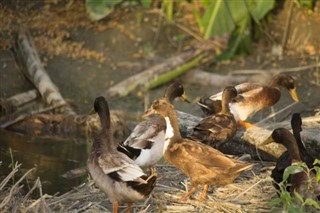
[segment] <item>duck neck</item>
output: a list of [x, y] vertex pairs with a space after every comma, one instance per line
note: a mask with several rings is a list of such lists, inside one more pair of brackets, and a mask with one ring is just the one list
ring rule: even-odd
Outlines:
[[274, 88], [278, 90], [280, 90], [279, 86], [280, 84], [280, 78], [277, 76], [273, 78], [270, 83], [270, 87]]
[[293, 161], [302, 161], [300, 155], [298, 147], [296, 143], [294, 143], [296, 144], [292, 143], [291, 146], [288, 146], [286, 147], [288, 151], [289, 152], [291, 157]]
[[223, 96], [221, 102], [222, 109], [221, 112], [225, 114], [228, 113], [230, 113], [230, 109], [229, 104], [230, 100], [229, 97]]
[[111, 149], [111, 148], [116, 146], [113, 140], [112, 141], [111, 131], [110, 126], [111, 128], [110, 117], [110, 113], [108, 108], [107, 110], [106, 110], [99, 112], [100, 122], [101, 120], [101, 127], [100, 131], [97, 135], [93, 143], [93, 148], [98, 151], [101, 151], [105, 146], [107, 149]]
[[166, 128], [165, 139], [164, 152], [170, 143], [174, 141], [176, 139], [181, 138], [180, 132], [179, 129], [179, 125], [178, 121], [177, 114], [174, 110], [168, 110], [168, 112], [164, 115], [162, 115], [164, 118], [166, 122]]
[[168, 102], [172, 104], [176, 97], [171, 91], [170, 93], [166, 93], [164, 97], [164, 99]]

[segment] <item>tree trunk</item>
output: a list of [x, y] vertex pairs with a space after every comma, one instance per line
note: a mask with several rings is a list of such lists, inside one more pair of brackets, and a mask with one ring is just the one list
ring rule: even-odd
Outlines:
[[44, 68], [41, 62], [38, 54], [33, 40], [29, 32], [24, 30], [20, 30], [17, 37], [14, 48], [16, 60], [25, 76], [31, 81], [38, 90], [42, 97], [45, 102], [46, 103], [51, 106], [58, 105], [65, 105], [64, 109], [65, 109], [64, 113], [71, 114], [75, 114], [75, 112], [68, 106], [66, 102], [63, 98], [58, 89], [52, 81]]

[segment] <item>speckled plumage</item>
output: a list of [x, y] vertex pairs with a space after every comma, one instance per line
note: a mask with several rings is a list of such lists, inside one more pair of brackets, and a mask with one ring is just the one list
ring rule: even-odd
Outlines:
[[156, 100], [146, 113], [146, 116], [154, 113], [159, 114], [165, 118], [167, 123], [166, 140], [168, 141], [168, 145], [165, 149], [164, 156], [165, 160], [174, 165], [190, 178], [192, 182], [192, 189], [180, 199], [185, 200], [196, 191], [198, 185], [203, 185], [203, 190], [200, 198], [201, 200], [205, 199], [206, 192], [208, 185], [226, 185], [233, 182], [235, 178], [239, 176], [242, 171], [252, 168], [252, 165], [242, 163], [227, 157], [219, 151], [209, 146], [199, 142], [181, 137], [176, 113], [173, 105], [163, 100]]
[[192, 133], [189, 137], [200, 141], [206, 144], [218, 148], [222, 144], [229, 140], [233, 137], [237, 130], [237, 123], [234, 117], [229, 108], [229, 104], [233, 99], [237, 97], [237, 90], [233, 87], [226, 87], [223, 92], [222, 103], [222, 110], [218, 113], [214, 115], [209, 116], [200, 121], [193, 129]]

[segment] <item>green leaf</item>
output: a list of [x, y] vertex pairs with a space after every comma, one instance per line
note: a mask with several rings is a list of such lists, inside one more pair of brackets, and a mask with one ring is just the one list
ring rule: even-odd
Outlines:
[[297, 0], [296, 2], [302, 6], [307, 8], [311, 10], [314, 8], [314, 2], [316, 1], [312, 0]]
[[320, 167], [316, 166], [313, 168], [316, 172], [316, 181], [319, 182], [320, 180]]
[[318, 203], [316, 203], [318, 202], [310, 198], [307, 198], [305, 201], [305, 205], [313, 206], [314, 208], [319, 209], [320, 209], [320, 207]]
[[262, 0], [260, 1], [251, 1], [252, 5], [253, 6], [249, 8], [253, 8], [250, 11], [252, 16], [255, 21], [256, 22], [257, 22], [263, 18], [269, 11], [273, 9], [275, 5], [275, 1], [273, 0]]
[[205, 29], [204, 35], [204, 39], [208, 39], [212, 36], [217, 35], [221, 35], [227, 32], [231, 32], [235, 27], [234, 21], [233, 20], [226, 5], [228, 1], [219, 0], [215, 0], [217, 1], [211, 1], [210, 5], [207, 7], [204, 15], [202, 19], [203, 25]]
[[280, 198], [275, 198], [273, 199], [268, 203], [272, 206], [275, 206], [283, 202], [282, 201]]
[[302, 203], [304, 202], [304, 199], [303, 198], [298, 192], [294, 191], [294, 194], [297, 199]]
[[142, 5], [142, 6], [147, 8], [151, 6], [152, 0], [140, 0], [140, 1]]
[[286, 181], [291, 174], [296, 174], [294, 173], [302, 172], [303, 170], [303, 168], [301, 166], [297, 165], [292, 165], [288, 167], [287, 167], [284, 172], [283, 177], [283, 181]]
[[89, 14], [90, 18], [93, 20], [99, 20], [109, 15], [113, 10], [115, 5], [121, 2], [123, 0], [86, 0], [86, 9]]

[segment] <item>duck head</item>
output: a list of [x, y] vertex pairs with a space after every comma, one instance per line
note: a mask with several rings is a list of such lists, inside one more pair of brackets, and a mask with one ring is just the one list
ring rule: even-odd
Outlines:
[[187, 95], [186, 94], [183, 85], [177, 82], [174, 82], [167, 87], [165, 91], [164, 98], [167, 99], [168, 102], [171, 103], [175, 100], [174, 99], [179, 97], [186, 102], [190, 103], [190, 102]]
[[159, 100], [155, 100], [147, 111], [144, 113], [143, 118], [146, 118], [154, 114], [159, 114], [164, 116], [164, 117], [168, 115], [169, 111], [174, 110], [173, 106], [168, 102], [167, 101], [162, 99], [157, 99]]
[[281, 73], [283, 74], [276, 75], [273, 79], [271, 83], [274, 86], [280, 86], [288, 90], [290, 95], [295, 102], [299, 102], [299, 99], [296, 90], [296, 83], [292, 76], [285, 74]]

